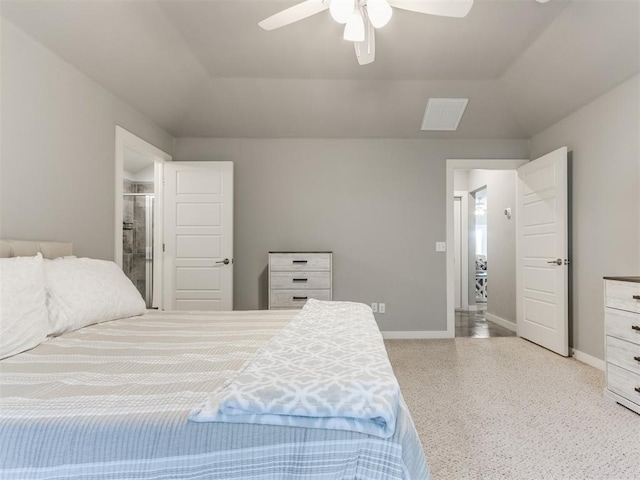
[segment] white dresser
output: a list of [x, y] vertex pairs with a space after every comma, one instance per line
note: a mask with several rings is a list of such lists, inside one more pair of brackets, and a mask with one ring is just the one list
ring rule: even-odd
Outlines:
[[321, 300], [332, 300], [332, 252], [269, 252], [269, 309], [300, 309], [309, 298]]
[[608, 397], [640, 414], [640, 277], [605, 277], [604, 283], [605, 289], [605, 349], [606, 371], [606, 388], [605, 392]]

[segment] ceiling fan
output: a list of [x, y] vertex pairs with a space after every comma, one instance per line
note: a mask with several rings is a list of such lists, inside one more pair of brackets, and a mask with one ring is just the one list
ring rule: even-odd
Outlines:
[[329, 9], [333, 19], [340, 24], [345, 24], [344, 39], [354, 42], [357, 59], [360, 65], [372, 63], [375, 58], [375, 29], [385, 26], [391, 19], [393, 12], [392, 7], [425, 14], [461, 18], [467, 15], [473, 4], [473, 0], [305, 0], [298, 4], [277, 13], [258, 23], [264, 30], [273, 30], [290, 24]]

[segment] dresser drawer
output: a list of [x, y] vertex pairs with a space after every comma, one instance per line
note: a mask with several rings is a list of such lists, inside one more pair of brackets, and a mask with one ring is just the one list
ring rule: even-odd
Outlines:
[[640, 375], [640, 345], [625, 341], [615, 337], [607, 336], [606, 341], [607, 362], [608, 362]]
[[608, 390], [621, 396], [639, 405], [640, 405], [640, 393], [634, 389], [640, 388], [640, 375], [628, 371], [615, 365], [607, 364], [607, 386]]
[[616, 337], [636, 344], [640, 344], [640, 315], [610, 308], [605, 308], [605, 331], [606, 335]]
[[270, 255], [270, 271], [331, 271], [331, 254], [327, 253], [276, 253]]
[[299, 272], [277, 271], [270, 272], [270, 285], [272, 289], [329, 289], [331, 286], [331, 274], [329, 271], [323, 272]]
[[312, 298], [319, 300], [331, 300], [331, 291], [327, 289], [322, 290], [270, 290], [270, 308], [302, 308], [308, 299]]
[[610, 280], [605, 280], [605, 305], [611, 308], [633, 312], [640, 313], [640, 285], [639, 283]]

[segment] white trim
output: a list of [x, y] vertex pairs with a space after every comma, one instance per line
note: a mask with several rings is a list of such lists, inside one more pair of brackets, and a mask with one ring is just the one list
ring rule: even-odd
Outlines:
[[575, 349], [571, 349], [573, 358], [581, 362], [605, 372], [606, 367], [606, 363], [605, 361], [585, 353]]
[[454, 198], [461, 198], [461, 203], [460, 207], [461, 215], [461, 263], [464, 267], [461, 270], [461, 309], [464, 311], [468, 311], [469, 307], [469, 295], [468, 290], [469, 284], [468, 273], [469, 275], [468, 260], [469, 241], [468, 210], [468, 199], [469, 195], [468, 191], [454, 191]]
[[[481, 310], [477, 304], [475, 305], [469, 305], [467, 311], [470, 312], [475, 312]], [[481, 309], [484, 310], [484, 309], [485, 308]], [[487, 304], [482, 304], [485, 305]]]
[[154, 161], [154, 190], [155, 194], [154, 223], [154, 249], [153, 276], [154, 280], [153, 287], [153, 307], [163, 311], [164, 307], [163, 286], [164, 253], [163, 249], [164, 229], [164, 161]]
[[450, 338], [455, 336], [455, 275], [453, 259], [453, 244], [454, 230], [453, 226], [454, 170], [460, 169], [512, 170], [530, 161], [526, 159], [506, 159], [502, 160], [490, 159], [446, 159], [446, 243], [447, 247], [446, 254], [446, 286], [447, 293], [446, 297], [447, 307], [447, 332]]
[[381, 331], [382, 335], [384, 339], [434, 339], [453, 338], [447, 331]]
[[517, 332], [517, 327], [516, 323], [497, 316], [489, 313], [485, 313], [485, 319], [492, 322], [497, 324], [514, 332]]
[[162, 309], [162, 272], [163, 210], [163, 192], [162, 188], [163, 168], [163, 163], [172, 160], [172, 156], [166, 153], [120, 126], [115, 126], [115, 206], [114, 217], [115, 225], [114, 248], [114, 262], [122, 268], [122, 244], [123, 232], [122, 228], [123, 214], [123, 200], [124, 154], [125, 148], [130, 148], [154, 160], [155, 199], [154, 222], [156, 226], [154, 233], [154, 302], [153, 306]]

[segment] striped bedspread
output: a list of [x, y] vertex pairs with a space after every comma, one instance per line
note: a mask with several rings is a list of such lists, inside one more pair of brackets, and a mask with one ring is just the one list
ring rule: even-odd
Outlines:
[[225, 479], [402, 479], [426, 479], [429, 475], [420, 443], [405, 404], [401, 402], [395, 434], [387, 440], [360, 433], [281, 426], [188, 422], [189, 413], [213, 391], [221, 389], [237, 376], [264, 343], [291, 321], [294, 313], [278, 311], [255, 312], [155, 313], [91, 326], [46, 342], [32, 350], [0, 361], [0, 478], [7, 479]]

